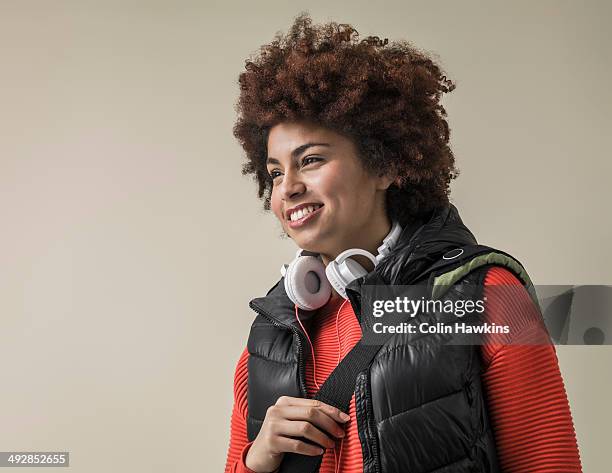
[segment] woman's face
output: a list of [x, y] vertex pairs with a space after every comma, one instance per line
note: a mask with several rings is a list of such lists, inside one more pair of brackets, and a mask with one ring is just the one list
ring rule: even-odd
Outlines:
[[271, 199], [271, 208], [286, 232], [300, 248], [319, 253], [330, 260], [346, 249], [359, 247], [374, 252], [391, 227], [385, 212], [385, 193], [392, 180], [385, 176], [374, 176], [366, 171], [358, 158], [356, 148], [352, 140], [324, 127], [305, 122], [283, 122], [273, 127], [269, 132], [267, 169], [273, 180]]

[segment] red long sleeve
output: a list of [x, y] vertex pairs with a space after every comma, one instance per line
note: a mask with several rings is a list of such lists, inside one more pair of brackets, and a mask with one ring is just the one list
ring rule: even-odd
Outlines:
[[519, 330], [512, 338], [512, 343], [500, 346], [495, 344], [483, 345], [481, 352], [485, 363], [490, 364], [482, 377], [488, 401], [488, 410], [494, 431], [500, 464], [504, 473], [525, 472], [542, 473], [582, 471], [574, 427], [554, 345], [529, 343], [546, 335], [545, 328], [536, 321], [541, 320], [525, 289], [515, 290], [511, 286], [521, 284], [513, 274], [504, 269], [495, 267], [488, 271], [485, 281], [486, 306], [489, 321], [497, 323], [510, 323], [511, 328]]
[[[530, 299], [526, 290], [505, 290], [498, 287], [492, 290], [493, 285], [521, 285], [515, 276], [504, 268], [494, 267], [489, 270], [485, 279], [485, 305], [487, 321], [511, 325], [515, 331], [512, 345], [501, 344], [493, 338], [480, 348], [484, 366], [483, 381], [489, 414], [494, 431], [500, 463], [505, 473], [529, 471], [533, 473], [582, 472], [570, 410], [553, 345], [515, 345], [521, 341], [545, 336], [542, 326], [533, 322], [538, 318]], [[349, 303], [340, 310], [338, 328], [336, 332], [336, 316], [341, 304], [329, 302], [317, 315], [309, 332], [315, 350], [316, 380], [320, 386], [337, 365], [340, 345], [340, 358], [344, 357], [361, 337], [361, 329]], [[254, 473], [243, 464], [249, 445], [246, 433], [247, 398], [246, 387], [248, 352], [244, 350], [236, 367], [234, 390], [234, 405], [231, 421], [231, 435], [225, 473]], [[361, 473], [363, 468], [362, 457], [355, 417], [355, 400], [353, 395], [349, 409], [351, 420], [347, 422], [347, 434], [342, 443], [339, 472], [347, 473]], [[320, 469], [320, 473], [333, 473], [340, 447], [339, 440], [335, 449], [326, 449]], [[309, 394], [316, 392], [311, 354], [307, 358], [306, 382]]]

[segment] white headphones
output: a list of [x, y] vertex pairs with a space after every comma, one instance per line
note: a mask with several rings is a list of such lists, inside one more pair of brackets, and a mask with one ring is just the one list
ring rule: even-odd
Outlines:
[[346, 286], [354, 280], [366, 275], [368, 271], [350, 257], [357, 255], [362, 255], [366, 257], [376, 266], [384, 257], [388, 255], [398, 239], [402, 229], [398, 222], [394, 222], [389, 233], [383, 240], [382, 244], [377, 250], [377, 257], [369, 252], [358, 248], [345, 250], [325, 267], [319, 254], [300, 249], [296, 252], [296, 256], [292, 262], [281, 267], [281, 274], [284, 278], [284, 284], [287, 295], [298, 307], [304, 310], [315, 310], [326, 304], [331, 295], [332, 286], [344, 299], [347, 299]]

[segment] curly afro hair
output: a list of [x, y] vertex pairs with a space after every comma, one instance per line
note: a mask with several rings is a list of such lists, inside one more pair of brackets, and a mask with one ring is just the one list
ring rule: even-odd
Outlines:
[[351, 25], [332, 22], [321, 25], [313, 25], [308, 13], [303, 11], [295, 19], [288, 33], [283, 36], [279, 31], [271, 43], [260, 47], [259, 55], [246, 60], [245, 71], [239, 75], [240, 95], [235, 108], [239, 115], [232, 132], [245, 150], [247, 160], [242, 169], [243, 175], [252, 175], [258, 185], [258, 196], [264, 200], [264, 209], [269, 210], [272, 182], [266, 168], [268, 132], [273, 126], [284, 121], [305, 121], [317, 123], [352, 139], [365, 169], [373, 173], [392, 172], [398, 177], [386, 192], [386, 210], [389, 217], [403, 224], [417, 218], [422, 218], [435, 208], [449, 203], [450, 181], [459, 175], [449, 143], [450, 132], [444, 107], [439, 103], [442, 94], [452, 91], [456, 87], [430, 57], [403, 40], [390, 43], [375, 36], [359, 40], [358, 33]]

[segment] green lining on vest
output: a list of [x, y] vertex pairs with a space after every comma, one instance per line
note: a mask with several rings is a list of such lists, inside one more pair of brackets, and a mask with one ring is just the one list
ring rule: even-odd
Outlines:
[[487, 264], [494, 264], [507, 267], [519, 276], [537, 307], [540, 308], [536, 293], [532, 283], [525, 269], [514, 259], [500, 253], [493, 252], [477, 256], [455, 269], [436, 277], [433, 282], [432, 297], [437, 300], [456, 282], [477, 268]]

